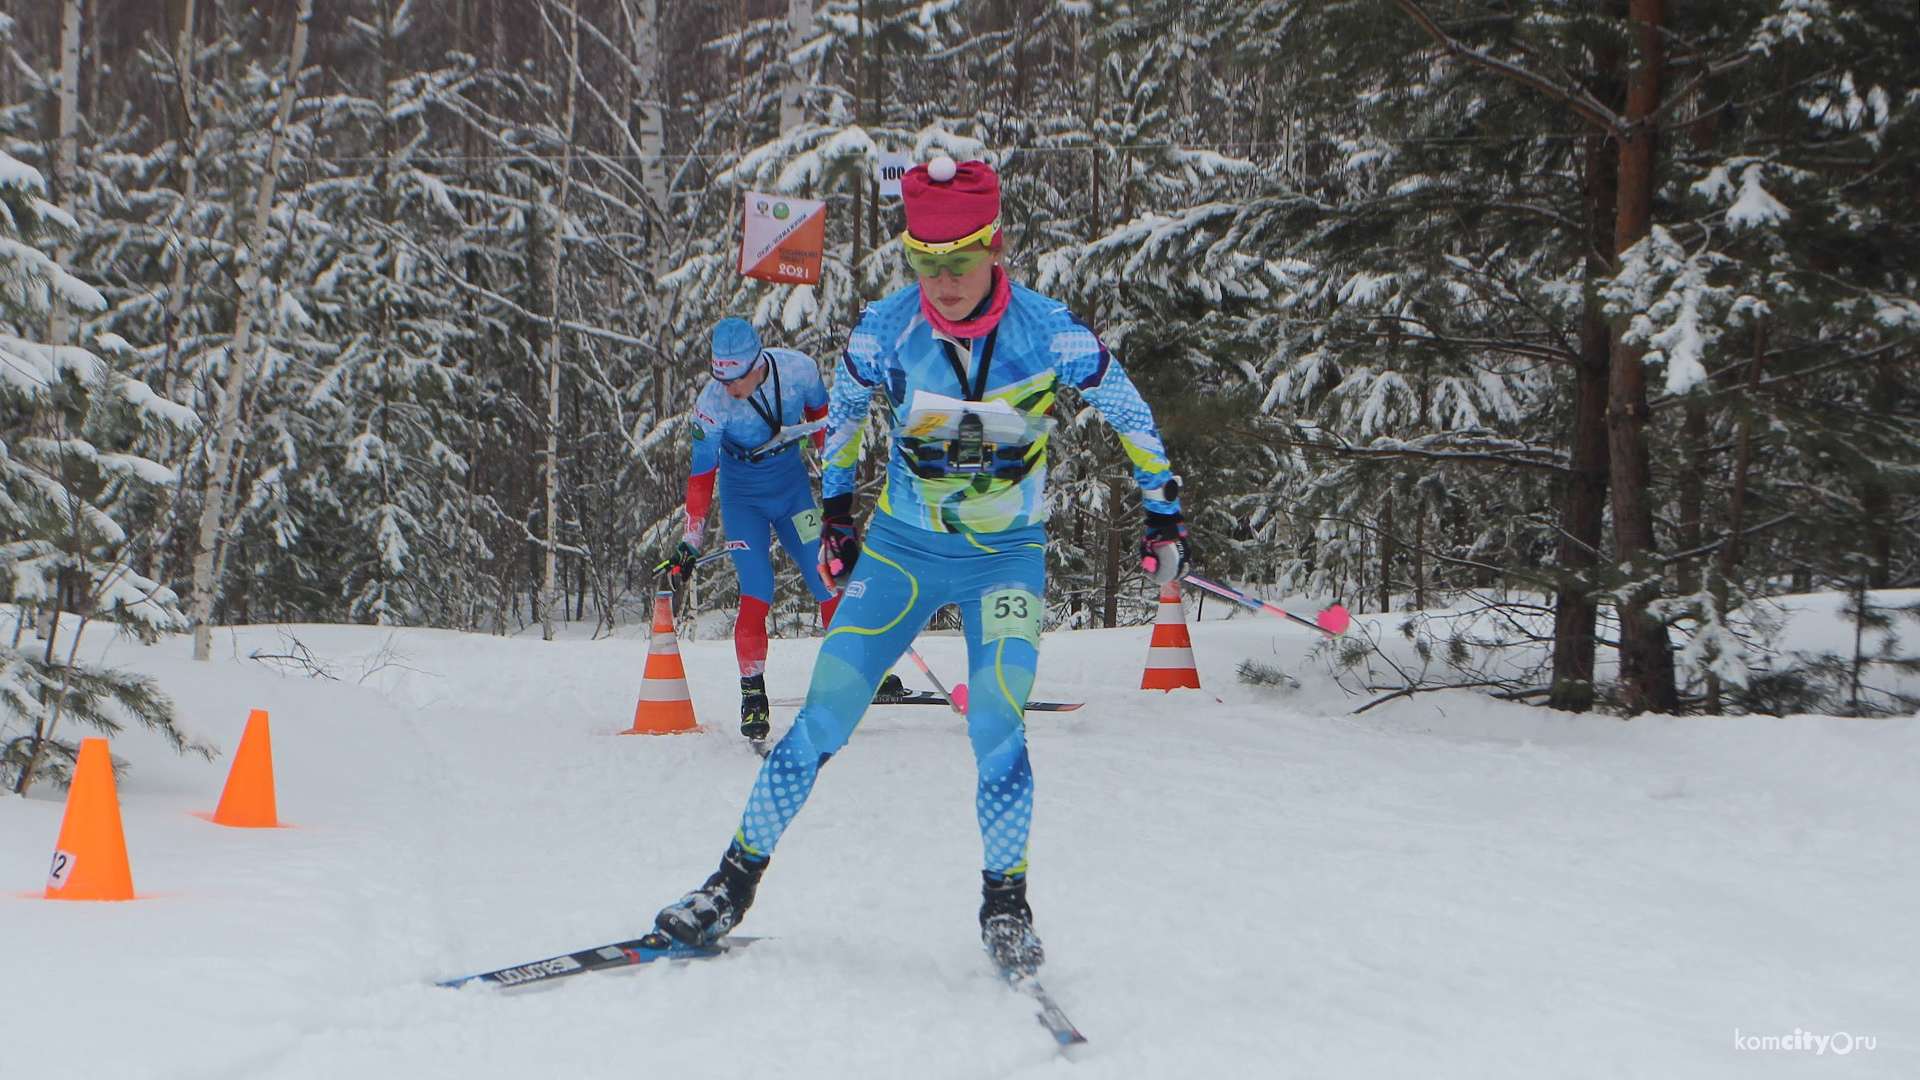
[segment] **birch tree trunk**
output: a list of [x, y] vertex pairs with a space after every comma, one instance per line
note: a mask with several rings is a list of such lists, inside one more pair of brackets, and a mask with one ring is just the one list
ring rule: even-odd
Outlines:
[[565, 248], [565, 214], [570, 192], [577, 89], [580, 77], [579, 60], [579, 17], [577, 0], [573, 0], [568, 6], [569, 24], [568, 72], [563, 116], [561, 174], [557, 201], [552, 208], [547, 288], [550, 306], [550, 325], [547, 343], [547, 431], [545, 459], [545, 551], [541, 597], [543, 640], [551, 641], [555, 637], [553, 613], [555, 605], [559, 538], [559, 441], [561, 410], [560, 313], [560, 270]]
[[[65, 0], [62, 21], [55, 169], [55, 182], [58, 190], [57, 204], [70, 215], [74, 212], [77, 183], [77, 146], [79, 67], [82, 23], [81, 0]], [[56, 292], [53, 296], [49, 316], [49, 343], [56, 347], [67, 345], [73, 324]], [[70, 268], [72, 251], [70, 246], [63, 242], [55, 249], [55, 260], [64, 269]]]
[[277, 186], [278, 171], [307, 48], [313, 0], [300, 0], [286, 71], [272, 129], [268, 160], [256, 194], [251, 234], [240, 250], [247, 260], [240, 279], [235, 329], [227, 358], [227, 370], [214, 422], [193, 568], [191, 618], [194, 625], [194, 657], [200, 661], [210, 660], [212, 611], [219, 584], [214, 555], [226, 522], [232, 460], [240, 434], [240, 405], [245, 390], [263, 253], [258, 249], [263, 243]]
[[809, 83], [806, 73], [806, 66], [795, 61], [795, 54], [811, 38], [813, 30], [813, 8], [811, 0], [788, 0], [786, 47], [781, 69], [782, 77], [780, 129], [784, 135], [800, 126], [805, 121], [805, 98]]
[[[632, 46], [630, 73], [634, 81], [633, 100], [639, 116], [633, 136], [639, 149], [642, 183], [653, 228], [649, 246], [664, 248], [673, 242], [669, 205], [670, 192], [665, 163], [665, 125], [660, 83], [660, 45], [658, 0], [631, 0], [625, 6]], [[665, 261], [656, 255], [651, 261], [658, 265]]]
[[671, 322], [673, 298], [658, 284], [676, 263], [679, 238], [673, 226], [671, 190], [666, 163], [667, 152], [661, 81], [661, 54], [658, 0], [628, 0], [627, 9], [632, 45], [630, 69], [634, 79], [634, 94], [639, 114], [634, 136], [640, 159], [643, 192], [648, 212], [648, 243], [644, 264], [648, 287], [644, 290], [647, 334], [653, 341], [656, 354], [650, 369], [652, 410], [656, 418], [670, 414], [681, 392], [673, 347], [664, 337]]
[[192, 216], [198, 195], [198, 116], [194, 97], [196, 0], [184, 0], [181, 26], [175, 41], [175, 73], [179, 84], [182, 125], [181, 141], [183, 148], [181, 202], [181, 211], [172, 231], [173, 264], [163, 324], [165, 353], [158, 389], [163, 396], [171, 396], [174, 376], [179, 360], [179, 325], [186, 303]]

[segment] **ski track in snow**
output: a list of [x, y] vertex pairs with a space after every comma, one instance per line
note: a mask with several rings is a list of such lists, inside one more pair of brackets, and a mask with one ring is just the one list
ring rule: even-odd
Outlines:
[[[231, 752], [250, 707], [271, 710], [280, 814], [293, 828], [232, 831], [191, 816], [216, 804], [229, 760], [177, 759], [155, 737], [129, 732], [112, 744], [134, 766], [119, 787], [139, 901], [127, 905], [37, 901], [63, 806], [51, 787], [0, 801], [0, 1011], [9, 1031], [0, 1077], [159, 1080], [494, 1077], [1075, 1078], [1908, 1077], [1920, 1075], [1920, 935], [1911, 916], [1920, 850], [1919, 738], [1913, 720], [1573, 718], [1460, 693], [1422, 694], [1363, 714], [1306, 661], [1306, 635], [1274, 622], [1239, 619], [1193, 626], [1206, 691], [1137, 692], [1148, 628], [1049, 634], [1034, 696], [1090, 702], [1083, 711], [1029, 717], [1037, 790], [1031, 897], [1050, 958], [1046, 984], [1092, 1042], [1068, 1061], [986, 966], [977, 938], [979, 840], [973, 818], [973, 767], [960, 718], [931, 707], [877, 708], [832, 764], [778, 852], [743, 931], [769, 939], [722, 959], [583, 976], [535, 993], [436, 989], [431, 982], [633, 936], [715, 866], [760, 763], [737, 734], [730, 643], [683, 642], [704, 734], [625, 739], [646, 647], [643, 626], [601, 642], [319, 626], [222, 630], [213, 664], [193, 664], [188, 641], [109, 645], [106, 660], [156, 675], [193, 725]], [[1877, 1042], [1848, 1054], [1734, 1049], [1734, 1029], [1745, 1035], [1848, 1032]], [[768, 680], [779, 694], [802, 692], [816, 642], [776, 640]], [[1246, 656], [1280, 661], [1307, 685], [1291, 694], [1238, 685], [1232, 670]], [[292, 634], [339, 676], [315, 679], [243, 658], [254, 649], [279, 652]], [[938, 673], [962, 670], [962, 642], [932, 634], [919, 643]]]

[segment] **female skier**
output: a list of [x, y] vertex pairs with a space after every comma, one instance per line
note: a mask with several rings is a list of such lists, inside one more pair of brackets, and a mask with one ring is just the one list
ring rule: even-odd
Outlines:
[[[1119, 433], [1147, 511], [1142, 563], [1159, 581], [1172, 580], [1188, 556], [1178, 492], [1148, 407], [1098, 337], [1060, 303], [1010, 282], [1001, 267], [1000, 192], [997, 175], [986, 163], [940, 157], [904, 176], [905, 258], [919, 281], [870, 306], [851, 335], [832, 391], [820, 560], [822, 575], [845, 596], [816, 661], [806, 704], [760, 770], [739, 827], [717, 871], [701, 886], [657, 915], [658, 930], [689, 945], [715, 941], [741, 922], [780, 836], [806, 799], [823, 764], [849, 740], [881, 679], [938, 607], [955, 602], [961, 611], [969, 658], [968, 728], [978, 771], [976, 809], [984, 850], [981, 938], [993, 960], [1005, 970], [1035, 970], [1044, 957], [1025, 894], [1033, 789], [1022, 714], [1037, 662], [1044, 592], [1046, 455], [1056, 396], [1069, 385]], [[893, 429], [887, 480], [863, 548], [851, 503], [862, 434], [875, 390], [884, 394]]]

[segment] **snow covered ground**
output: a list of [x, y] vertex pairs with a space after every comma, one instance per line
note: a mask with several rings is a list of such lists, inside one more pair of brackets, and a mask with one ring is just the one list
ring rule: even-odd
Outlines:
[[[736, 736], [731, 645], [703, 640], [684, 647], [707, 734], [662, 738], [614, 737], [631, 720], [645, 637], [557, 642], [325, 625], [221, 631], [215, 663], [192, 664], [187, 641], [109, 646], [109, 661], [156, 675], [202, 734], [231, 751], [250, 707], [271, 710], [283, 830], [225, 830], [192, 815], [216, 803], [228, 763], [177, 758], [150, 735], [114, 740], [138, 901], [119, 905], [38, 901], [63, 804], [50, 787], [0, 804], [0, 1077], [6, 1080], [527, 1077], [980, 1078], [1919, 1077], [1920, 731], [1913, 720], [1571, 718], [1457, 692], [1399, 700], [1364, 714], [1301, 659], [1311, 642], [1285, 623], [1242, 618], [1194, 627], [1205, 692], [1137, 692], [1148, 629], [1050, 634], [1035, 696], [1088, 701], [1083, 711], [1030, 717], [1038, 791], [1031, 891], [1055, 995], [1093, 1042], [1070, 1062], [988, 970], [977, 943], [978, 863], [970, 757], [959, 720], [935, 708], [878, 708], [832, 765], [774, 861], [745, 931], [771, 938], [723, 960], [586, 977], [523, 996], [433, 988], [432, 981], [631, 936], [717, 862], [760, 762]], [[776, 640], [769, 680], [776, 695], [801, 693], [815, 643]], [[1305, 688], [1280, 692], [1236, 684], [1233, 669], [1248, 656], [1289, 667]], [[1735, 1039], [1796, 1034], [1858, 1039], [1850, 1052], [1736, 1048]], [[246, 658], [298, 640], [329, 670], [323, 677]], [[938, 672], [961, 671], [961, 642], [933, 635], [921, 644]]]

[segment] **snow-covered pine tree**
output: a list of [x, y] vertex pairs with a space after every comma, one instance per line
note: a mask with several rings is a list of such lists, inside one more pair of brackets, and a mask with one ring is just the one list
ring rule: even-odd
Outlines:
[[[1595, 563], [1605, 487], [1603, 428], [1577, 425], [1603, 416], [1606, 334], [1594, 304], [1582, 338], [1582, 280], [1605, 270], [1592, 256], [1595, 219], [1582, 144], [1555, 137], [1557, 119], [1521, 95], [1490, 95], [1448, 65], [1434, 65], [1415, 24], [1374, 4], [1366, 12], [1287, 8], [1281, 18], [1250, 17], [1242, 36], [1249, 58], [1284, 69], [1290, 103], [1315, 118], [1306, 141], [1283, 140], [1283, 150], [1310, 165], [1285, 170], [1307, 184], [1303, 195], [1247, 202], [1238, 229], [1303, 268], [1266, 370], [1271, 425], [1259, 431], [1282, 467], [1272, 495], [1303, 525], [1292, 562], [1301, 577], [1342, 582], [1379, 608], [1436, 604], [1462, 590], [1511, 583], [1555, 598], [1572, 651], [1563, 656], [1568, 707], [1590, 702], [1595, 583], [1573, 568]], [[1591, 370], [1598, 349], [1599, 379], [1576, 375]]]
[[236, 480], [244, 467], [243, 406], [253, 373], [256, 323], [273, 284], [263, 277], [262, 267], [269, 260], [269, 219], [273, 209], [309, 41], [312, 0], [300, 0], [286, 61], [280, 75], [264, 166], [253, 187], [251, 221], [241, 249], [246, 258], [238, 276], [236, 313], [231, 343], [226, 352], [224, 374], [213, 404], [209, 447], [205, 459], [197, 533], [193, 549], [191, 613], [195, 624], [195, 659], [203, 661], [210, 659], [212, 621], [224, 571], [236, 534], [232, 530], [238, 494]]
[[[1346, 183], [1323, 189], [1331, 214], [1315, 207], [1278, 219], [1272, 231], [1300, 237], [1320, 276], [1292, 355], [1276, 374], [1276, 403], [1293, 400], [1298, 438], [1343, 458], [1408, 455], [1405, 435], [1385, 444], [1339, 404], [1414, 401], [1429, 433], [1416, 458], [1446, 480], [1438, 494], [1469, 512], [1480, 549], [1440, 550], [1407, 528], [1405, 509], [1345, 513], [1383, 546], [1432, 552], [1457, 584], [1479, 572], [1548, 589], [1558, 598], [1551, 701], [1568, 709], [1592, 701], [1592, 600], [1609, 600], [1624, 621], [1618, 703], [1627, 710], [1680, 706], [1668, 629], [1705, 634], [1727, 624], [1727, 602], [1776, 578], [1781, 564], [1751, 565], [1730, 585], [1728, 554], [1781, 543], [1805, 502], [1763, 520], [1753, 513], [1772, 476], [1805, 494], [1795, 455], [1772, 453], [1764, 434], [1852, 441], [1844, 432], [1880, 430], [1873, 451], [1848, 454], [1880, 479], [1901, 471], [1898, 405], [1865, 427], [1836, 414], [1819, 425], [1772, 410], [1820, 376], [1873, 374], [1905, 348], [1912, 259], [1838, 260], [1830, 252], [1886, 213], [1881, 176], [1911, 175], [1911, 160], [1882, 140], [1884, 129], [1911, 122], [1892, 104], [1912, 97], [1869, 39], [1899, 40], [1893, 7], [1761, 2], [1669, 11], [1645, 4], [1503, 5], [1398, 1], [1331, 9], [1303, 5], [1274, 9], [1246, 37], [1301, 64], [1319, 116], [1348, 116]], [[1504, 423], [1480, 432], [1428, 412], [1421, 379], [1448, 366], [1505, 402]], [[1313, 460], [1314, 490], [1335, 510], [1355, 478]], [[1792, 211], [1768, 192], [1769, 182], [1808, 198], [1807, 230], [1791, 236]], [[1681, 671], [1692, 691], [1711, 701], [1713, 672], [1697, 665]], [[1795, 368], [1795, 339], [1806, 341], [1804, 376]], [[1819, 135], [1819, 116], [1853, 117]], [[1406, 465], [1383, 465], [1389, 483]]]
[[[7, 602], [11, 625], [0, 645], [0, 782], [23, 794], [38, 777], [64, 783], [79, 749], [70, 732], [76, 724], [114, 734], [128, 718], [160, 733], [182, 752], [212, 753], [176, 729], [172, 703], [150, 679], [85, 662], [78, 654], [86, 628], [98, 621], [146, 639], [187, 626], [176, 596], [168, 588], [138, 572], [136, 542], [178, 478], [174, 470], [141, 454], [167, 431], [184, 432], [196, 426], [193, 415], [80, 345], [48, 345], [23, 336], [30, 325], [44, 325], [59, 304], [76, 332], [80, 315], [105, 309], [106, 298], [59, 266], [39, 245], [70, 244], [78, 222], [48, 202], [40, 172], [0, 151], [0, 379], [0, 546], [0, 595]], [[104, 344], [126, 360], [123, 343], [111, 337]], [[25, 633], [31, 621], [38, 641]]]
[[[1238, 199], [1267, 190], [1248, 78], [1219, 61], [1226, 28], [1212, 12], [1179, 3], [1143, 3], [1095, 9], [1086, 20], [1065, 20], [1056, 30], [1065, 42], [1017, 34], [998, 66], [1015, 66], [1027, 52], [1060, 64], [1058, 46], [1071, 43], [1086, 58], [1081, 106], [1062, 123], [1022, 123], [1014, 137], [1039, 145], [1036, 152], [1014, 155], [1009, 191], [1033, 286], [1063, 299], [1095, 328], [1152, 403], [1171, 459], [1184, 476], [1183, 499], [1210, 570], [1225, 576], [1271, 581], [1277, 549], [1258, 543], [1234, 505], [1266, 485], [1267, 457], [1241, 433], [1259, 398], [1251, 360], [1265, 354], [1262, 327], [1280, 298], [1283, 271], [1262, 257], [1237, 249], [1230, 233]], [[1054, 606], [1067, 619], [1095, 611], [1108, 626], [1149, 618], [1155, 594], [1141, 585], [1132, 557], [1140, 527], [1139, 503], [1125, 483], [1126, 459], [1069, 395], [1051, 494], [1065, 542], [1052, 545]]]
[[432, 104], [467, 77], [458, 67], [415, 73], [404, 66], [411, 27], [411, 6], [389, 0], [371, 0], [349, 24], [350, 38], [371, 60], [351, 73], [365, 82], [323, 99], [317, 134], [340, 174], [307, 184], [306, 200], [319, 223], [294, 272], [306, 286], [304, 304], [315, 323], [313, 335], [330, 344], [304, 408], [315, 414], [299, 494], [307, 526], [288, 546], [288, 555], [331, 564], [338, 619], [398, 624], [473, 626], [475, 598], [486, 593], [476, 572], [487, 556], [467, 475], [464, 407], [472, 394], [459, 352], [469, 334], [461, 324], [457, 293], [441, 272], [446, 236], [457, 234], [464, 221], [442, 178], [431, 169]]

